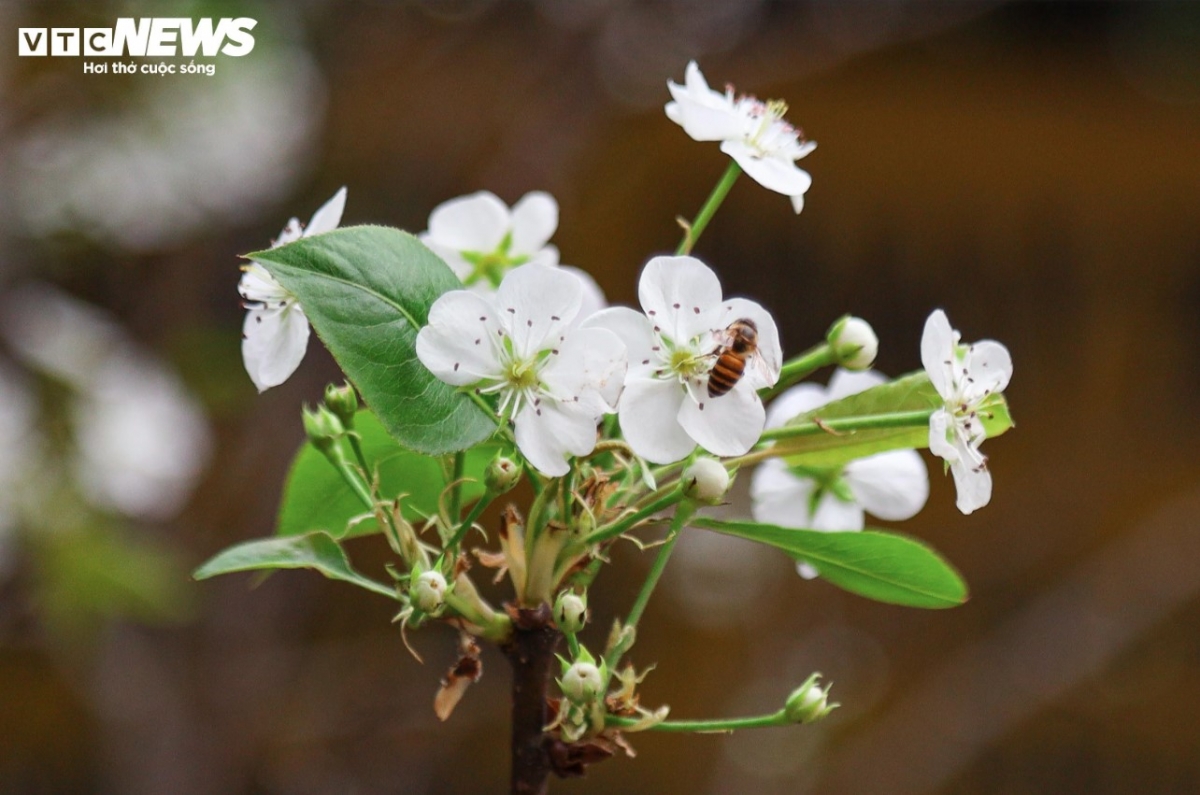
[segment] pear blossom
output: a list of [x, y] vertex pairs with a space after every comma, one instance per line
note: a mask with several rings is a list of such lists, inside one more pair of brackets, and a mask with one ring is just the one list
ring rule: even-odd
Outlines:
[[926, 321], [921, 343], [921, 360], [932, 384], [945, 404], [930, 417], [930, 451], [946, 461], [953, 475], [957, 492], [957, 507], [966, 515], [989, 503], [992, 489], [991, 475], [986, 466], [986, 457], [978, 449], [986, 437], [986, 430], [979, 416], [980, 405], [992, 395], [1004, 391], [1014, 371], [1010, 354], [1005, 345], [988, 339], [969, 345], [960, 344], [960, 333], [952, 327], [945, 313], [940, 309], [934, 311]]
[[804, 204], [804, 195], [811, 185], [811, 176], [794, 164], [816, 148], [815, 142], [805, 140], [802, 132], [782, 119], [788, 106], [778, 99], [764, 102], [747, 95], [735, 96], [732, 86], [722, 93], [710, 89], [697, 64], [692, 60], [686, 68], [684, 86], [668, 80], [668, 87], [673, 98], [665, 107], [667, 117], [679, 125], [696, 141], [721, 141], [720, 150], [733, 158], [745, 173], [763, 186], [791, 198], [795, 212], [800, 214]]
[[[776, 326], [770, 314], [758, 303], [742, 298], [724, 299], [718, 276], [701, 261], [689, 256], [659, 256], [648, 261], [639, 280], [639, 298], [644, 314], [622, 306], [599, 312], [583, 325], [609, 329], [623, 339], [629, 355], [629, 369], [619, 411], [621, 428], [634, 453], [651, 462], [661, 464], [675, 462], [690, 454], [697, 444], [718, 456], [741, 455], [757, 442], [765, 424], [765, 410], [756, 390], [772, 385], [778, 380], [782, 356]], [[738, 320], [750, 320], [757, 328], [757, 349], [747, 357], [744, 372], [728, 392], [715, 397], [708, 390], [709, 375], [728, 340], [727, 328]]]
[[[244, 321], [242, 351], [245, 368], [260, 393], [287, 380], [299, 365], [306, 351], [310, 331], [308, 320], [295, 296], [286, 290], [260, 263], [253, 261], [245, 267], [237, 289], [245, 302], [247, 313]], [[317, 210], [306, 227], [293, 217], [273, 242], [272, 249], [302, 238], [330, 231], [338, 227], [343, 212], [347, 188], [341, 187], [334, 196]]]
[[[420, 240], [443, 259], [468, 288], [480, 293], [493, 293], [509, 270], [523, 264], [560, 265], [559, 250], [548, 242], [558, 227], [559, 211], [556, 200], [543, 190], [527, 193], [511, 209], [492, 192], [480, 191], [443, 202], [429, 216], [428, 230], [419, 235]], [[563, 265], [562, 269], [573, 274], [584, 284], [583, 304], [577, 320], [582, 320], [607, 305], [603, 292], [593, 278], [583, 270]]]
[[[757, 521], [793, 528], [826, 531], [858, 531], [865, 527], [865, 512], [892, 522], [909, 519], [921, 510], [929, 494], [928, 474], [919, 454], [913, 450], [893, 450], [857, 459], [836, 469], [799, 471], [778, 458], [769, 459], [756, 469], [751, 485], [752, 513]], [[780, 427], [793, 417], [886, 382], [884, 375], [872, 370], [855, 372], [838, 368], [826, 388], [807, 382], [783, 392], [768, 408], [767, 427]], [[800, 574], [809, 580], [817, 575], [817, 570], [803, 562], [797, 565]]]
[[428, 324], [418, 334], [416, 349], [420, 361], [442, 381], [457, 386], [473, 386], [482, 394], [499, 394], [499, 414], [513, 420], [518, 449], [533, 466], [547, 475], [560, 476], [568, 472], [567, 456], [589, 454], [596, 444], [596, 423], [604, 414], [614, 412], [626, 369], [626, 351], [618, 336], [604, 329], [572, 327], [582, 303], [584, 289], [577, 278], [561, 269], [541, 264], [526, 264], [509, 271], [493, 296], [483, 295], [465, 289], [443, 294], [430, 308]]

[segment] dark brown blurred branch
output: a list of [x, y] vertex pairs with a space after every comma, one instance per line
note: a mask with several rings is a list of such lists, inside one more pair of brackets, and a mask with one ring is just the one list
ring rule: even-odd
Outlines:
[[534, 609], [510, 608], [513, 624], [511, 640], [502, 648], [512, 666], [512, 753], [511, 792], [515, 795], [541, 795], [547, 791], [548, 777], [552, 771], [548, 738], [544, 730], [550, 719], [547, 703], [548, 690], [556, 665], [555, 651], [562, 636], [553, 623], [549, 605], [543, 604]]

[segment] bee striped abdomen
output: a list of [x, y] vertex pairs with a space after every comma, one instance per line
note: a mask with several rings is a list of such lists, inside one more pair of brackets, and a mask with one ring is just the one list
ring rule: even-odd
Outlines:
[[727, 393], [735, 386], [742, 376], [745, 368], [745, 358], [732, 351], [726, 351], [718, 358], [709, 374], [708, 386], [707, 390], [710, 397], [719, 397]]

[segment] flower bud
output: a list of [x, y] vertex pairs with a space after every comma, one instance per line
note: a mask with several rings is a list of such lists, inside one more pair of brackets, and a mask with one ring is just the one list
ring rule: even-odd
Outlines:
[[489, 463], [485, 470], [484, 477], [485, 485], [489, 493], [495, 495], [504, 494], [517, 485], [521, 476], [521, 469], [513, 459], [498, 453]]
[[575, 633], [581, 630], [586, 623], [587, 613], [587, 603], [586, 594], [581, 595], [570, 591], [563, 591], [558, 596], [554, 604], [553, 613], [556, 624], [562, 632]]
[[711, 504], [716, 504], [722, 501], [729, 487], [730, 480], [729, 473], [722, 464], [713, 458], [701, 457], [694, 461], [684, 472], [683, 479], [686, 496], [696, 501]]
[[356, 393], [353, 387], [347, 383], [340, 386], [332, 384], [327, 385], [324, 395], [324, 404], [342, 423], [346, 428], [353, 425], [354, 416], [358, 409], [358, 401]]
[[444, 603], [447, 591], [447, 584], [443, 575], [438, 570], [429, 570], [418, 575], [411, 588], [411, 596], [417, 607], [425, 613], [435, 613]]
[[811, 723], [825, 717], [829, 712], [841, 705], [836, 703], [827, 704], [828, 693], [829, 687], [822, 688], [818, 683], [821, 674], [814, 673], [788, 697], [785, 706], [785, 711], [789, 719], [798, 723]]
[[319, 450], [323, 452], [329, 450], [336, 440], [344, 434], [344, 426], [337, 416], [322, 405], [315, 410], [305, 407], [302, 412], [302, 420], [307, 435], [311, 443]]
[[585, 703], [595, 700], [600, 694], [604, 686], [603, 678], [599, 668], [593, 663], [582, 660], [578, 660], [565, 671], [560, 682], [560, 686], [567, 699], [575, 703]]
[[869, 368], [874, 362], [878, 352], [878, 339], [872, 327], [863, 319], [847, 315], [839, 319], [829, 330], [826, 338], [833, 351], [837, 363], [848, 370], [864, 370]]

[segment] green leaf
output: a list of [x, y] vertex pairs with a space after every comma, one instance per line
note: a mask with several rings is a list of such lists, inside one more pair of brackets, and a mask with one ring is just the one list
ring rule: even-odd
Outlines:
[[[336, 538], [366, 535], [382, 531], [373, 516], [349, 526], [351, 520], [366, 513], [366, 509], [325, 456], [306, 442], [296, 454], [286, 480], [277, 525], [277, 535], [295, 535], [315, 530], [323, 530]], [[370, 411], [359, 411], [355, 417], [354, 428], [359, 434], [364, 456], [372, 470], [369, 476], [378, 476], [378, 493], [383, 500], [407, 494], [401, 503], [403, 516], [413, 523], [436, 512], [443, 487], [443, 472], [439, 459], [410, 451], [398, 445]], [[484, 493], [483, 472], [496, 450], [495, 445], [484, 445], [466, 451], [464, 476], [476, 480], [462, 485], [463, 502], [480, 497]], [[352, 459], [347, 445], [347, 456]]]
[[314, 532], [299, 536], [277, 537], [250, 541], [223, 550], [193, 572], [194, 579], [201, 580], [221, 574], [250, 570], [307, 568], [316, 570], [329, 578], [350, 583], [394, 599], [398, 598], [394, 588], [365, 577], [352, 568], [344, 551], [333, 537], [323, 532]]
[[947, 608], [963, 604], [967, 598], [967, 586], [955, 569], [933, 549], [909, 537], [875, 530], [852, 532], [826, 532], [799, 530], [749, 522], [726, 522], [700, 517], [689, 522], [694, 526], [767, 544], [781, 549], [796, 559], [806, 561], [815, 567], [824, 579], [848, 591], [880, 602], [922, 608]]
[[463, 287], [455, 275], [437, 256], [410, 234], [380, 226], [354, 226], [300, 239], [288, 245], [247, 255], [264, 266], [299, 301], [314, 329], [393, 438], [405, 446], [422, 453], [438, 454], [466, 449], [492, 435], [496, 422], [465, 394], [437, 379], [418, 359], [414, 348], [418, 330], [427, 322], [428, 309], [442, 293]]
[[[789, 465], [814, 468], [840, 468], [852, 460], [895, 449], [919, 449], [928, 447], [929, 432], [927, 422], [909, 427], [866, 429], [840, 434], [822, 432], [783, 440], [779, 444], [781, 450], [787, 451], [784, 459]], [[891, 414], [934, 410], [942, 406], [943, 402], [924, 371], [919, 371], [833, 402], [796, 417], [786, 424], [794, 426], [811, 423], [816, 419], [824, 422], [842, 419], [879, 417]], [[993, 395], [982, 403], [980, 413], [989, 439], [1002, 434], [1014, 425], [1003, 395]]]

